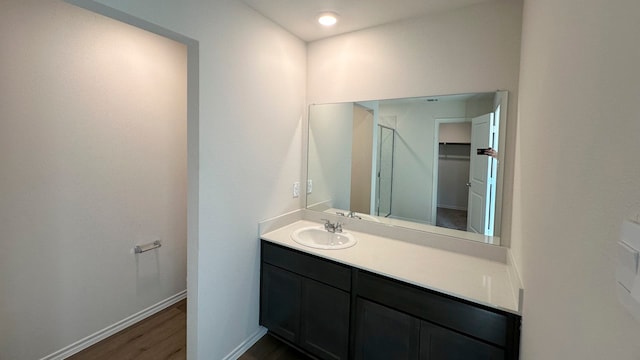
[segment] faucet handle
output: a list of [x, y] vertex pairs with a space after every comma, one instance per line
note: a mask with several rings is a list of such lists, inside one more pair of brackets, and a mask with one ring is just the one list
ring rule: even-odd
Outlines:
[[339, 221], [335, 223], [334, 228], [334, 232], [336, 232], [341, 233], [343, 230], [342, 226], [344, 225]]
[[324, 226], [324, 228], [328, 230], [328, 229], [332, 229], [335, 225], [331, 223], [332, 222], [328, 219], [322, 219], [320, 220], [325, 221]]
[[335, 213], [339, 216], [343, 216], [344, 218], [345, 214], [344, 212], [337, 212]]

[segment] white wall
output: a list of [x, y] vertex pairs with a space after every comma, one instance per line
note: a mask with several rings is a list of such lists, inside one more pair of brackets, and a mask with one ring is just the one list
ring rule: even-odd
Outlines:
[[292, 183], [301, 179], [301, 123], [305, 101], [306, 52], [303, 42], [238, 1], [99, 0], [104, 4], [196, 40], [199, 44], [199, 213], [198, 242], [189, 240], [189, 258], [188, 291], [197, 290], [197, 295], [189, 297], [188, 332], [188, 355], [190, 359], [221, 359], [258, 330], [259, 262], [258, 221], [300, 208], [300, 200], [292, 197]]
[[[470, 144], [468, 141], [463, 145], [453, 145], [455, 144], [440, 145], [440, 150], [438, 164], [438, 184], [437, 203], [438, 207], [462, 210], [467, 210], [468, 206], [468, 195], [469, 189], [466, 184], [469, 180], [470, 162]], [[444, 124], [441, 124], [440, 130], [442, 130]], [[469, 123], [456, 123], [459, 124], [471, 124]], [[470, 136], [470, 129], [467, 130]]]
[[[41, 358], [184, 290], [186, 286], [186, 201], [187, 53], [184, 45], [103, 17], [59, 1], [11, 0], [0, 4], [0, 192], [0, 358], [21, 360]], [[162, 241], [162, 249], [135, 256], [130, 252], [135, 244], [151, 243], [158, 236]]]
[[470, 144], [471, 140], [471, 124], [470, 120], [465, 122], [445, 123], [440, 124], [439, 129], [439, 142], [465, 143]]
[[320, 103], [466, 93], [494, 91], [499, 88], [516, 92], [518, 79], [521, 18], [521, 1], [499, 0], [412, 20], [389, 24], [313, 42], [308, 45], [308, 99], [310, 103]]
[[522, 6], [521, 0], [498, 0], [428, 17], [386, 25], [314, 42], [308, 45], [308, 55], [307, 98], [310, 103], [321, 103], [420, 96], [493, 91], [500, 89], [509, 90], [509, 123], [507, 127], [505, 154], [505, 199], [503, 203], [504, 215], [501, 240], [503, 244], [509, 245], [510, 235], [514, 143], [516, 127], [516, 105], [520, 58], [521, 18]]
[[466, 101], [466, 117], [470, 119], [486, 114], [490, 112], [494, 111], [494, 100], [497, 96], [488, 97], [484, 96], [480, 99], [472, 98]]
[[374, 139], [374, 116], [373, 111], [362, 106], [354, 105], [353, 110], [353, 127], [351, 157], [351, 177], [350, 210], [353, 211], [367, 214], [371, 212], [372, 190], [373, 177], [372, 166], [374, 147], [373, 143]]
[[339, 209], [350, 210], [352, 162], [351, 158], [352, 148], [354, 113], [354, 103], [341, 103], [339, 104], [332, 104], [312, 105], [309, 110], [309, 116], [308, 179], [312, 180], [313, 190], [307, 197], [307, 202], [309, 206], [320, 204]]
[[381, 101], [380, 108], [380, 115], [384, 117], [396, 117], [396, 128], [394, 148], [392, 206], [391, 212], [394, 217], [413, 220], [424, 223], [435, 223], [432, 218], [432, 207], [434, 167], [435, 120], [439, 118], [457, 118], [464, 117], [466, 110], [465, 101], [442, 101], [438, 102], [411, 101], [390, 104]]
[[609, 359], [628, 360], [640, 358], [640, 324], [617, 302], [615, 288], [616, 244], [622, 219], [640, 212], [640, 167], [637, 162], [640, 151], [640, 110], [637, 105], [640, 94], [640, 45], [638, 41], [640, 5], [639, 1], [569, 0], [525, 0], [520, 89], [518, 142], [520, 157], [513, 248], [521, 264], [525, 290], [522, 347], [522, 360], [553, 359]]
[[469, 160], [461, 159], [440, 159], [438, 173], [438, 199], [437, 207], [460, 210], [468, 210], [468, 188], [464, 179], [468, 179], [469, 175]]

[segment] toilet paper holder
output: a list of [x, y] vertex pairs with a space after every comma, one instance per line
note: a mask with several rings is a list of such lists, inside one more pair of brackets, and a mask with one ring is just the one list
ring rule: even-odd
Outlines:
[[160, 248], [162, 245], [160, 240], [155, 240], [154, 242], [146, 244], [140, 245], [136, 245], [134, 248], [134, 252], [135, 254], [139, 254], [145, 252], [155, 249]]

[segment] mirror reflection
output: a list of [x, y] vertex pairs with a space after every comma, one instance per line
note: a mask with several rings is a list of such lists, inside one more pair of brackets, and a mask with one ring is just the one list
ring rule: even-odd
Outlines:
[[307, 208], [370, 221], [440, 233], [499, 245], [502, 192], [501, 146], [505, 138], [507, 91], [492, 92], [357, 102], [311, 105], [309, 111]]

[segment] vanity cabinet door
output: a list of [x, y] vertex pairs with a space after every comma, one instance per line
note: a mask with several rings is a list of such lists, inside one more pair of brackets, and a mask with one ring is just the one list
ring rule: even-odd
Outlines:
[[350, 296], [348, 292], [343, 291], [310, 279], [304, 279], [303, 285], [300, 346], [314, 355], [322, 359], [348, 359], [349, 341]]
[[275, 334], [293, 343], [297, 343], [299, 337], [301, 294], [302, 278], [292, 273], [264, 263], [263, 262], [262, 267], [261, 290], [261, 300], [260, 323]]
[[261, 296], [260, 324], [268, 328], [270, 332], [318, 358], [325, 360], [344, 360], [348, 358], [349, 344], [349, 333], [351, 298], [350, 293], [351, 272], [349, 267], [274, 245], [262, 242]]
[[387, 360], [391, 359], [398, 360], [417, 360], [419, 354], [420, 320], [409, 315], [358, 297], [357, 301], [356, 328], [356, 337], [354, 351], [356, 360]]
[[420, 327], [420, 360], [501, 360], [505, 359], [505, 354], [503, 349], [491, 345], [472, 338], [438, 326], [422, 320]]
[[[394, 318], [405, 319], [411, 318], [419, 322], [419, 355], [421, 360], [513, 360], [518, 359], [519, 325], [520, 321], [519, 317], [477, 305], [381, 276], [358, 270], [356, 285], [358, 316], [356, 331], [363, 331], [371, 333], [382, 332], [396, 332], [402, 334], [404, 330], [370, 329], [366, 328], [375, 324], [362, 325], [362, 314], [361, 303], [365, 309], [374, 307], [366, 303], [382, 304], [376, 306], [386, 308], [385, 313], [390, 314], [397, 313]], [[409, 339], [414, 338], [404, 331], [404, 335]], [[355, 349], [360, 351], [361, 344], [357, 343]], [[381, 326], [392, 326], [383, 322]], [[368, 340], [360, 337], [356, 335], [359, 340]], [[376, 313], [384, 313], [381, 309]]]

